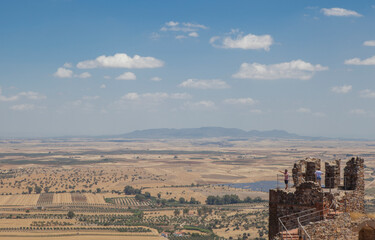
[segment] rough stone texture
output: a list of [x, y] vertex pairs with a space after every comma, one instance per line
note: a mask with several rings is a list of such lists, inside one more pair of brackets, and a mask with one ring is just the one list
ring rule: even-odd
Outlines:
[[371, 227], [367, 226], [363, 228], [362, 228], [359, 233], [359, 238], [357, 239], [362, 240], [374, 240], [375, 238], [375, 229]]
[[321, 159], [309, 158], [306, 164], [306, 173], [305, 180], [308, 181], [316, 181], [316, 177], [315, 174], [316, 170], [321, 168]]
[[346, 163], [346, 167], [344, 169], [344, 188], [347, 190], [363, 190], [364, 192], [364, 160], [358, 157], [354, 157]]
[[336, 240], [340, 239], [349, 240], [375, 240], [375, 220], [365, 216], [355, 220], [351, 218], [349, 213], [343, 213], [334, 219], [326, 220], [312, 223], [304, 227], [307, 233], [308, 233], [312, 240]]
[[294, 184], [294, 186], [297, 186], [303, 182], [304, 182], [305, 176], [305, 170], [302, 168], [305, 166], [305, 162], [306, 161], [302, 160], [294, 164], [294, 166], [292, 170], [292, 176]]
[[[293, 179], [296, 188], [295, 191], [275, 190], [270, 190], [269, 194], [269, 239], [273, 239], [282, 229], [279, 223], [279, 218], [281, 217], [288, 230], [298, 227], [297, 218], [301, 212], [307, 209], [314, 211], [325, 210], [314, 220], [308, 220], [316, 223], [309, 223], [309, 231], [314, 235], [314, 239], [358, 239], [359, 230], [354, 232], [349, 227], [352, 223], [351, 219], [347, 219], [345, 214], [336, 219], [331, 221], [327, 220], [321, 221], [323, 214], [328, 212], [327, 207], [346, 213], [351, 212], [364, 212], [364, 160], [360, 158], [356, 157], [348, 161], [344, 170], [344, 186], [340, 186], [340, 160], [336, 160], [325, 164], [327, 177], [333, 176], [334, 181], [327, 184], [329, 188], [336, 188], [338, 189], [326, 192], [315, 181], [315, 173], [316, 169], [320, 168], [321, 163], [320, 159], [314, 159], [308, 158], [295, 163], [293, 169]], [[362, 231], [362, 236], [372, 236], [369, 227]]]
[[325, 220], [309, 224], [304, 228], [311, 238], [311, 240], [336, 240], [340, 239], [345, 240], [351, 240], [358, 239], [358, 234], [354, 233], [351, 229], [352, 228], [350, 215], [346, 213], [341, 215], [334, 219], [329, 220]]
[[315, 171], [319, 168], [321, 167], [321, 161], [320, 159], [312, 158], [306, 158], [295, 163], [293, 168], [292, 170], [294, 186], [297, 186], [307, 181], [316, 181]]
[[[279, 231], [280, 233], [279, 217], [281, 217], [309, 209], [314, 208], [318, 210], [322, 209], [323, 203], [323, 197], [324, 195], [321, 187], [317, 183], [309, 181], [310, 182], [305, 182], [296, 187], [296, 189], [293, 193], [285, 190], [280, 190], [274, 189], [270, 190], [269, 194], [269, 238], [272, 239]], [[298, 226], [296, 216], [292, 216], [289, 218], [284, 218], [283, 222], [289, 230]]]
[[340, 183], [340, 166], [341, 160], [335, 160], [331, 162], [325, 162], [325, 188], [335, 188], [339, 187]]
[[344, 184], [343, 189], [346, 191], [342, 191], [340, 195], [336, 197], [337, 200], [340, 204], [340, 210], [347, 212], [365, 212], [364, 199], [365, 194], [364, 189], [365, 189], [364, 176], [364, 159], [358, 157], [354, 157], [346, 163], [346, 167], [344, 169]]

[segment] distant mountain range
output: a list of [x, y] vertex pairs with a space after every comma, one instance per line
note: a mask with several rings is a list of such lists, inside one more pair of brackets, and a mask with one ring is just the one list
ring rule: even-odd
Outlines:
[[118, 138], [139, 139], [188, 139], [211, 138], [218, 138], [222, 137], [235, 138], [264, 138], [287, 139], [316, 140], [321, 139], [326, 139], [328, 138], [302, 136], [295, 134], [289, 133], [285, 131], [281, 130], [259, 131], [255, 130], [249, 131], [245, 131], [240, 129], [234, 128], [212, 127], [203, 127], [199, 128], [190, 128], [174, 129], [164, 128], [156, 129], [138, 130], [128, 133], [124, 134], [107, 136], [102, 137]]

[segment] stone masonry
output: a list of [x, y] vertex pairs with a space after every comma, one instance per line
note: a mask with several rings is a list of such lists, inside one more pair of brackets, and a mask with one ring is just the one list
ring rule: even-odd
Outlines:
[[339, 187], [340, 183], [340, 166], [341, 160], [336, 160], [329, 162], [325, 162], [325, 188], [335, 188]]
[[[325, 163], [325, 188], [323, 188], [316, 182], [315, 171], [321, 167], [321, 159], [307, 158], [295, 163], [292, 171], [295, 189], [286, 190], [276, 189], [271, 189], [269, 193], [269, 240], [274, 239], [278, 233], [284, 231], [284, 226], [289, 230], [298, 227], [297, 217], [299, 213], [306, 214], [306, 210], [314, 212], [321, 211], [322, 217], [327, 208], [341, 212], [364, 212], [364, 160], [358, 157], [354, 157], [347, 162], [344, 171], [344, 181], [341, 182], [340, 169], [340, 160]], [[322, 218], [318, 218], [313, 221], [321, 222]], [[282, 224], [280, 224], [279, 217], [281, 220]], [[342, 231], [344, 234], [347, 229]]]
[[312, 158], [306, 158], [306, 159], [296, 162], [292, 170], [294, 186], [297, 186], [302, 183], [306, 181], [316, 181], [315, 172], [318, 168], [319, 170], [321, 166], [321, 161], [320, 159]]

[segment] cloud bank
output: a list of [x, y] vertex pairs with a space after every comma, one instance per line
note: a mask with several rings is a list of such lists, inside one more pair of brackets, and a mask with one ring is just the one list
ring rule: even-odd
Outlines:
[[268, 65], [256, 63], [245, 63], [241, 64], [239, 71], [233, 75], [234, 78], [245, 79], [273, 80], [278, 79], [291, 79], [308, 80], [313, 76], [315, 72], [327, 70], [329, 68], [323, 66], [319, 64], [315, 65], [301, 60], [294, 60], [290, 62], [285, 62], [281, 63]]
[[77, 63], [77, 68], [83, 69], [104, 68], [126, 68], [130, 69], [153, 68], [158, 68], [163, 66], [164, 62], [160, 60], [153, 57], [142, 57], [138, 55], [131, 57], [124, 53], [118, 53], [112, 56], [108, 56], [102, 55], [93, 60], [88, 60]]
[[229, 36], [223, 37], [215, 36], [210, 39], [210, 44], [215, 47], [221, 48], [232, 49], [238, 49], [251, 50], [262, 49], [266, 51], [270, 51], [270, 47], [273, 43], [273, 38], [269, 35], [256, 35], [252, 34], [242, 35], [244, 34], [235, 30], [230, 33], [236, 35], [233, 37]]
[[343, 8], [322, 8], [321, 11], [325, 16], [330, 16], [347, 17], [361, 17], [362, 15], [357, 12], [352, 10], [348, 10]]

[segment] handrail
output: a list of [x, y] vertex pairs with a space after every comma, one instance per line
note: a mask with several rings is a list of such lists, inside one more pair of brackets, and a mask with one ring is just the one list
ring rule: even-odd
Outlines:
[[[285, 230], [285, 231], [289, 236], [292, 240], [292, 237], [288, 229], [282, 220], [284, 218], [290, 217], [296, 215], [304, 213], [313, 211], [314, 209], [315, 211], [315, 208], [311, 208], [300, 212], [298, 212], [291, 214], [280, 217], [278, 219], [281, 224], [281, 225]], [[283, 239], [283, 236], [282, 237]]]
[[309, 208], [309, 209], [302, 211], [287, 215], [281, 217], [279, 218], [284, 218], [299, 214], [303, 213], [308, 211], [315, 210], [315, 208]]
[[[312, 212], [312, 213], [301, 216], [298, 217], [297, 220], [299, 228], [304, 233], [308, 240], [311, 240], [311, 238], [302, 224], [300, 220], [303, 216], [304, 217], [315, 214], [322, 212], [323, 212], [323, 218], [324, 216], [324, 211], [329, 210], [333, 207], [336, 201], [337, 200], [333, 199], [331, 205], [327, 208], [322, 209], [324, 210], [315, 211], [317, 212]], [[309, 220], [311, 219], [307, 219], [304, 221]], [[304, 240], [306, 239], [304, 238], [303, 238]]]
[[[279, 217], [278, 219], [279, 221], [285, 230], [288, 235], [289, 235], [290, 239], [292, 239], [292, 237], [290, 233], [287, 229]], [[283, 235], [281, 235], [282, 239], [284, 239]]]

